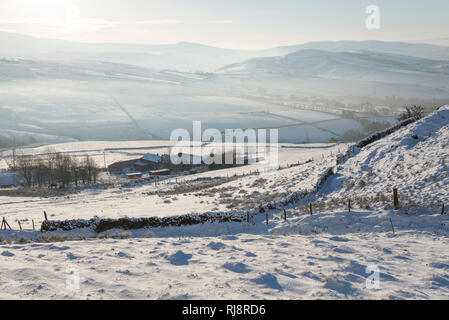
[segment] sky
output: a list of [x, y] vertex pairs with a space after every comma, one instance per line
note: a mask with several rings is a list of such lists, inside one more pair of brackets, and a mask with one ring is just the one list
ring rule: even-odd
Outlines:
[[[372, 0], [368, 1], [350, 0], [174, 0], [0, 0], [0, 31], [15, 32], [40, 37], [86, 42], [147, 43], [158, 44], [162, 43], [195, 42], [233, 49], [261, 49], [284, 45], [291, 45], [314, 41], [341, 40], [360, 40], [413, 41], [444, 38], [449, 38], [449, 24], [447, 20], [449, 13], [449, 0]], [[367, 29], [365, 22], [370, 15], [365, 11], [369, 5], [376, 5], [379, 9], [379, 29]]]

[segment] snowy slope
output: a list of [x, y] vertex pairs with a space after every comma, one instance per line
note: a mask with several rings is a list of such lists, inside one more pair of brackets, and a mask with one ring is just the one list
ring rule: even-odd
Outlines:
[[124, 81], [128, 80], [139, 81], [159, 82], [170, 84], [179, 84], [196, 80], [201, 80], [201, 76], [189, 74], [184, 77], [181, 72], [175, 74], [163, 71], [130, 65], [106, 62], [86, 61], [79, 60], [69, 61], [55, 61], [35, 60], [13, 59], [0, 59], [0, 80], [14, 80], [23, 79], [36, 80], [40, 79], [91, 80], [89, 81], [100, 80], [104, 81], [117, 79]]
[[[324, 299], [449, 299], [448, 253], [449, 216], [422, 207], [415, 216], [391, 210], [354, 208], [350, 213], [343, 207], [318, 209], [311, 216], [305, 207], [287, 206], [287, 222], [282, 209], [268, 211], [269, 223], [265, 225], [265, 214], [256, 215], [249, 223], [207, 223], [202, 225], [134, 230], [127, 232], [112, 230], [99, 235], [88, 229], [43, 233], [30, 231], [31, 219], [42, 219], [42, 209], [50, 213], [50, 219], [98, 215], [111, 217], [128, 216], [166, 215], [192, 209], [206, 212], [225, 199], [248, 202], [255, 199], [256, 203], [246, 209], [255, 209], [264, 196], [307, 190], [317, 181], [323, 169], [330, 166], [332, 157], [341, 146], [301, 146], [289, 145], [279, 150], [282, 164], [314, 158], [316, 162], [280, 170], [272, 175], [242, 177], [214, 189], [162, 198], [146, 193], [155, 189], [152, 185], [139, 185], [107, 190], [93, 190], [73, 196], [47, 199], [2, 197], [2, 211], [16, 230], [0, 232], [0, 269], [0, 298], [43, 299], [65, 298], [89, 299]], [[341, 178], [357, 177], [362, 158], [369, 165], [376, 166], [376, 161], [383, 161], [385, 173], [379, 173], [379, 188], [386, 188], [383, 178], [391, 174], [388, 159], [411, 160], [410, 149], [425, 173], [417, 181], [424, 193], [432, 182], [433, 167], [440, 173], [436, 178], [441, 185], [442, 198], [447, 197], [447, 168], [438, 165], [442, 147], [447, 149], [447, 123], [449, 108], [444, 107], [434, 114], [368, 146], [344, 164], [335, 179], [331, 179], [324, 187], [333, 196], [346, 196], [337, 186]], [[380, 271], [380, 289], [370, 289], [365, 285], [373, 267]], [[80, 289], [67, 288], [66, 281], [73, 270], [79, 271]], [[196, 175], [191, 178], [230, 174], [251, 168], [244, 167]], [[218, 211], [238, 210], [226, 207], [227, 201], [217, 207]], [[17, 231], [17, 219], [21, 219], [25, 231]], [[161, 183], [160, 188], [172, 188], [177, 185]], [[409, 134], [419, 134], [418, 141], [413, 141]], [[396, 151], [388, 151], [396, 144]]]
[[440, 60], [449, 60], [449, 50], [448, 43], [443, 41], [440, 43], [431, 44], [433, 41], [423, 41], [423, 43], [412, 43], [385, 41], [378, 41], [374, 40], [360, 41], [343, 40], [339, 41], [327, 41], [311, 42], [303, 44], [290, 46], [285, 46], [267, 50], [265, 56], [283, 55], [307, 49], [320, 50], [335, 52], [362, 51], [371, 51], [424, 58]]
[[[0, 245], [0, 297], [6, 299], [445, 299], [449, 298], [448, 273], [449, 269], [448, 238], [427, 233], [377, 234], [356, 234], [334, 236], [326, 234], [309, 236], [293, 235], [282, 236], [278, 235], [227, 234], [216, 237], [175, 237], [171, 238], [87, 240], [61, 243], [7, 244]], [[367, 277], [373, 273], [367, 270], [367, 266], [378, 266], [380, 273], [380, 289], [374, 290], [366, 288]], [[79, 289], [72, 289], [65, 285], [71, 271], [79, 272]]]
[[308, 49], [278, 57], [269, 57], [252, 59], [245, 62], [224, 67], [221, 71], [232, 74], [247, 73], [256, 75], [262, 73], [269, 73], [282, 74], [299, 77], [316, 77], [342, 79], [351, 79], [394, 82], [405, 83], [411, 83], [420, 77], [428, 77], [432, 75], [449, 77], [449, 62], [433, 60], [376, 52], [367, 51], [351, 52], [334, 52]]
[[374, 196], [379, 193], [384, 193], [387, 197], [391, 196], [392, 188], [398, 188], [400, 196], [404, 201], [419, 204], [425, 206], [438, 206], [449, 201], [449, 106], [444, 106], [430, 115], [397, 131], [386, 137], [365, 147], [356, 155], [340, 166], [337, 175], [331, 179], [323, 188], [324, 198], [348, 198], [367, 195]]
[[174, 69], [182, 71], [212, 71], [229, 64], [236, 63], [252, 58], [263, 57], [279, 56], [307, 49], [322, 50], [336, 52], [369, 50], [379, 52], [389, 53], [441, 60], [449, 60], [449, 48], [443, 40], [440, 44], [445, 45], [434, 45], [423, 43], [413, 43], [374, 41], [356, 41], [312, 42], [298, 45], [277, 47], [264, 50], [234, 50], [214, 47], [197, 43], [182, 42], [175, 44], [133, 44], [101, 43], [82, 43], [52, 39], [38, 38], [25, 35], [7, 32], [0, 32], [0, 58], [13, 58], [60, 60], [67, 60], [80, 59], [139, 65], [145, 67], [168, 69]]

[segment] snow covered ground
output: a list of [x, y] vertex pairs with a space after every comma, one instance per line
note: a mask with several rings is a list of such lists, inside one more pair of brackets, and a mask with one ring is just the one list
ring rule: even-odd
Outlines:
[[389, 197], [393, 188], [397, 188], [402, 201], [435, 207], [449, 202], [449, 106], [445, 106], [426, 118], [411, 124], [374, 143], [363, 148], [360, 153], [351, 158], [339, 167], [338, 173], [322, 188], [323, 199], [338, 198], [353, 198], [366, 195], [375, 196], [382, 193]]
[[[347, 145], [281, 146], [279, 150], [281, 169], [273, 174], [254, 175], [250, 166], [186, 176], [191, 181], [185, 185], [196, 188], [180, 193], [175, 192], [181, 182], [162, 182], [157, 186], [151, 183], [134, 184], [103, 190], [87, 190], [77, 194], [56, 198], [0, 197], [0, 210], [15, 230], [0, 232], [0, 298], [42, 299], [67, 298], [96, 299], [266, 299], [449, 299], [449, 214], [441, 215], [441, 205], [448, 200], [448, 179], [447, 154], [449, 107], [442, 107], [439, 111], [360, 150], [338, 167], [338, 171], [314, 194], [295, 204], [281, 208], [255, 215], [249, 222], [217, 223], [126, 231], [117, 229], [98, 234], [89, 229], [43, 233], [31, 230], [31, 219], [41, 220], [43, 210], [47, 210], [50, 219], [64, 219], [102, 217], [138, 217], [163, 216], [186, 213], [256, 212], [262, 203], [277, 202], [296, 192], [312, 191], [325, 170], [335, 165], [335, 153], [346, 152]], [[206, 178], [234, 176], [234, 173], [246, 175], [213, 187], [197, 188]], [[401, 209], [396, 211], [391, 208], [391, 187], [396, 187], [400, 190]], [[371, 287], [375, 275], [379, 275], [378, 289]], [[349, 198], [353, 200], [351, 213], [347, 211], [346, 202]], [[309, 213], [308, 201], [313, 202], [313, 215]], [[79, 288], [72, 285], [79, 274]], [[17, 220], [21, 221], [24, 230], [19, 232]]]
[[[447, 236], [423, 231], [416, 231], [347, 233], [339, 236], [326, 233], [309, 235], [268, 233], [264, 234], [253, 234], [248, 226], [249, 232], [211, 236], [182, 236], [143, 238], [72, 241], [61, 243], [6, 244], [0, 245], [0, 288], [2, 298], [25, 299], [269, 299], [449, 299], [449, 254], [447, 250], [449, 240]], [[379, 269], [379, 290], [367, 286], [367, 278]], [[79, 274], [79, 287], [67, 285], [67, 280]]]
[[[116, 188], [102, 189], [89, 189], [76, 194], [47, 198], [18, 196], [10, 197], [0, 196], [0, 207], [5, 218], [15, 224], [20, 220], [24, 228], [32, 229], [32, 220], [39, 222], [43, 220], [43, 210], [48, 213], [49, 219], [58, 220], [83, 218], [89, 219], [95, 216], [112, 218], [127, 217], [171, 216], [191, 213], [246, 212], [266, 203], [284, 198], [286, 193], [306, 191], [313, 186], [319, 176], [333, 161], [332, 155], [346, 150], [347, 145], [327, 144], [299, 145], [288, 145], [280, 144], [278, 149], [279, 161], [282, 169], [272, 174], [254, 174], [261, 168], [257, 164], [178, 177], [168, 177], [156, 184], [151, 181], [142, 182], [118, 183]], [[172, 192], [168, 196], [157, 192], [169, 192], [181, 187], [195, 186], [216, 179], [232, 178], [235, 174], [239, 175], [237, 179], [214, 187], [185, 193]], [[76, 150], [80, 156], [86, 153], [92, 155], [97, 153], [98, 147], [104, 147], [103, 142], [96, 145], [75, 144], [54, 145], [58, 151]], [[107, 157], [128, 157], [127, 152], [148, 152], [148, 149], [136, 150], [125, 150], [118, 148]], [[43, 152], [46, 148], [37, 148], [36, 152]], [[300, 166], [285, 167], [299, 162]], [[137, 143], [129, 145], [136, 148], [141, 144]], [[107, 145], [120, 145], [120, 143], [112, 143]], [[161, 145], [154, 143], [156, 147]]]

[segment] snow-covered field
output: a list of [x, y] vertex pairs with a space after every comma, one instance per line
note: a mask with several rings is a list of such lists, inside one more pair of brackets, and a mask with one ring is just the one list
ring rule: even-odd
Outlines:
[[[129, 231], [111, 230], [97, 235], [89, 229], [43, 233], [31, 230], [31, 219], [42, 220], [44, 210], [48, 211], [50, 220], [101, 217], [143, 217], [176, 215], [187, 213], [257, 212], [260, 205], [283, 200], [291, 194], [312, 191], [327, 168], [335, 166], [335, 153], [346, 152], [348, 145], [280, 145], [279, 154], [281, 169], [271, 174], [253, 175], [251, 166], [203, 173], [163, 182], [121, 185], [108, 189], [85, 190], [80, 193], [56, 198], [0, 197], [0, 210], [16, 231], [0, 231], [0, 286], [1, 298], [162, 299], [283, 299], [449, 299], [449, 214], [441, 215], [441, 205], [449, 200], [448, 185], [448, 155], [449, 107], [445, 106], [433, 114], [355, 152], [351, 158], [347, 159], [317, 192], [299, 202], [285, 206], [286, 222], [283, 208], [274, 209], [254, 216], [249, 222], [215, 223], [178, 227], [155, 228]], [[199, 187], [202, 182], [197, 178], [225, 177], [243, 173], [247, 174], [214, 187], [206, 187], [180, 193], [173, 192], [181, 185]], [[391, 208], [391, 190], [394, 186], [399, 189], [401, 209], [396, 211]], [[372, 276], [379, 275], [378, 289], [370, 287]], [[79, 275], [79, 290], [69, 280]], [[348, 199], [353, 200], [351, 213], [345, 208]], [[78, 150], [96, 150], [100, 148], [77, 146]], [[308, 209], [308, 201], [313, 202], [313, 216]], [[21, 221], [24, 231], [18, 231], [17, 219]]]
[[[112, 218], [131, 217], [165, 216], [207, 212], [241, 211], [245, 212], [265, 202], [282, 198], [285, 193], [305, 191], [312, 186], [321, 172], [333, 162], [330, 155], [345, 151], [348, 145], [326, 144], [300, 145], [280, 144], [278, 149], [279, 163], [283, 169], [271, 174], [263, 175], [254, 174], [261, 167], [257, 164], [229, 169], [212, 171], [180, 177], [168, 177], [156, 185], [150, 181], [125, 185], [118, 183], [116, 188], [87, 190], [77, 194], [48, 198], [15, 196], [17, 197], [0, 197], [0, 206], [3, 216], [17, 224], [17, 220], [21, 220], [24, 228], [31, 228], [31, 220], [39, 221], [43, 220], [43, 210], [49, 214], [49, 218], [57, 220], [83, 218], [88, 219], [95, 216]], [[87, 154], [98, 157], [98, 163], [102, 164], [103, 156], [100, 150], [108, 146], [106, 159], [125, 160], [141, 156], [147, 152], [157, 152], [167, 141], [158, 142], [137, 142], [128, 144], [129, 150], [125, 148], [123, 142], [61, 144], [51, 146], [58, 151], [74, 153], [80, 156]], [[186, 194], [160, 195], [152, 193], [172, 190], [177, 187], [201, 184], [202, 180], [232, 177], [235, 174], [242, 176], [235, 180], [212, 188]], [[39, 153], [45, 152], [45, 146], [27, 151]], [[114, 181], [116, 179], [103, 175], [104, 179]], [[299, 166], [286, 168], [287, 165], [297, 164], [299, 162]], [[156, 150], [146, 147], [152, 144]], [[247, 203], [250, 195], [252, 203]], [[231, 204], [236, 204], [232, 207], [227, 207]], [[305, 163], [309, 160], [314, 162]]]
[[[292, 218], [291, 222], [284, 223], [280, 218], [272, 221], [267, 228], [262, 221], [257, 221], [257, 226], [236, 224], [220, 225], [205, 225], [180, 229], [153, 230], [154, 238], [142, 238], [143, 232], [134, 232], [131, 239], [95, 239], [58, 243], [4, 244], [0, 245], [0, 286], [2, 298], [27, 299], [262, 299], [449, 299], [449, 261], [447, 229], [440, 233], [408, 229], [402, 224], [396, 224], [396, 228], [404, 226], [393, 234], [389, 226], [379, 230], [356, 232], [327, 232], [300, 234], [276, 228], [280, 224], [301, 224], [302, 228], [313, 230], [312, 224], [321, 224], [320, 218], [334, 216], [334, 213], [316, 215], [317, 219]], [[379, 289], [372, 289], [367, 284], [367, 280], [374, 270], [379, 270]], [[79, 286], [67, 286], [67, 280], [74, 276], [79, 275]], [[349, 214], [354, 222], [366, 212]]]

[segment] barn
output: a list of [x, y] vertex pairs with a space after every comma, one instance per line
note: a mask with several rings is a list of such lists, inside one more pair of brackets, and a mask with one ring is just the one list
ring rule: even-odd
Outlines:
[[153, 170], [149, 172], [149, 175], [152, 176], [167, 176], [171, 174], [171, 170], [169, 169], [161, 169], [159, 170]]
[[125, 161], [116, 162], [108, 166], [109, 172], [114, 172], [139, 171], [141, 172], [153, 170], [157, 170], [162, 168], [163, 164], [169, 161], [169, 156], [165, 155], [160, 156], [159, 154], [153, 154], [149, 153], [138, 159], [127, 160]]
[[18, 175], [14, 173], [8, 172], [0, 172], [0, 187], [4, 188], [7, 187], [11, 187], [17, 184], [19, 179]]
[[126, 174], [127, 179], [132, 180], [138, 179], [142, 178], [142, 173], [138, 172], [134, 172], [136, 173], [130, 173]]

